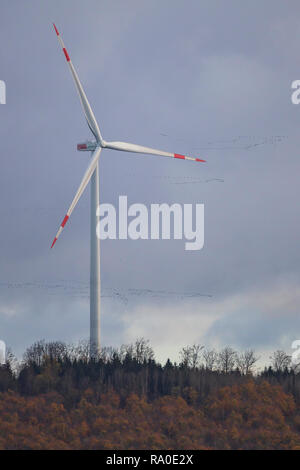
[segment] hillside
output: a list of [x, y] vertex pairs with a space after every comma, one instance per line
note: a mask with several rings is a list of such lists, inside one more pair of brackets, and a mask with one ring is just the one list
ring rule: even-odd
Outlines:
[[241, 370], [234, 361], [226, 371], [219, 359], [213, 367], [204, 366], [201, 361], [191, 362], [192, 356], [187, 354], [196, 348], [182, 350], [180, 364], [174, 364], [168, 360], [164, 366], [154, 360], [152, 350], [146, 341], [139, 341], [139, 349], [136, 344], [125, 348], [125, 352], [108, 349], [98, 358], [90, 360], [84, 348], [72, 350], [61, 343], [38, 342], [26, 351], [22, 363], [16, 364], [11, 355], [6, 364], [0, 367], [0, 449], [221, 449], [300, 449], [300, 425], [299, 374], [285, 364], [284, 369], [270, 367], [260, 374], [256, 374], [251, 370]]

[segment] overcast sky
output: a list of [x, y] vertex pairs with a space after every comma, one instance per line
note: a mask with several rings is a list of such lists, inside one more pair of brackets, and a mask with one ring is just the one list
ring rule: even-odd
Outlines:
[[101, 249], [102, 301], [101, 344], [118, 346], [143, 336], [149, 339], [161, 361], [169, 356], [175, 361], [180, 347], [194, 343], [220, 348], [226, 345], [239, 349], [254, 348], [266, 359], [272, 350], [283, 348], [290, 354], [292, 341], [300, 338], [299, 179], [300, 107], [291, 103], [291, 82], [300, 78], [299, 36], [300, 32], [300, 6], [298, 1], [225, 1], [87, 0], [13, 1], [1, 3], [0, 24], [0, 80], [6, 81], [7, 103], [0, 106], [1, 169], [0, 174], [0, 336], [18, 355], [37, 339], [75, 341], [89, 336], [89, 186], [54, 249], [50, 250], [52, 240], [89, 162], [89, 154], [76, 152], [76, 145], [91, 136], [84, 119], [72, 79], [52, 26], [56, 22], [91, 103], [105, 139], [126, 141], [205, 158], [207, 164], [106, 151], [102, 152], [100, 166], [101, 201], [117, 205], [119, 195], [128, 195], [128, 203], [203, 203], [205, 207], [205, 244], [201, 251], [184, 251], [184, 241], [103, 241]]

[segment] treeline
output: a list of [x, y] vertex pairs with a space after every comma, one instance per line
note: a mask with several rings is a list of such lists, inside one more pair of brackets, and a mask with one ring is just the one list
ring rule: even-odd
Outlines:
[[0, 367], [0, 392], [11, 390], [23, 396], [34, 396], [51, 392], [58, 392], [63, 398], [64, 405], [69, 409], [77, 405], [86, 389], [92, 390], [96, 395], [114, 390], [120, 397], [122, 404], [131, 393], [151, 401], [164, 396], [182, 397], [189, 404], [200, 404], [214, 392], [223, 387], [244, 384], [251, 376], [257, 384], [266, 381], [273, 385], [280, 384], [284, 391], [293, 395], [296, 403], [300, 403], [300, 376], [295, 365], [291, 367], [291, 358], [283, 351], [275, 351], [270, 359], [270, 365], [259, 373], [255, 373], [255, 366], [259, 358], [252, 349], [239, 353], [228, 346], [219, 352], [197, 345], [187, 346], [181, 350], [179, 363], [172, 363], [169, 359], [163, 365], [155, 360], [154, 352], [148, 341], [142, 338], [137, 340], [134, 344], [122, 345], [119, 349], [108, 347], [102, 349], [97, 358], [89, 358], [89, 342], [81, 342], [76, 346], [58, 342], [38, 341], [26, 350], [21, 362], [16, 361], [12, 353], [8, 352], [6, 364]]
[[38, 341], [26, 350], [22, 361], [18, 362], [8, 351], [6, 363], [0, 367], [0, 449], [241, 449], [300, 449], [300, 375], [288, 356], [282, 351], [276, 351], [270, 359], [271, 363], [263, 372], [255, 373], [255, 368], [258, 358], [252, 350], [239, 353], [228, 347], [220, 351], [206, 349], [199, 345], [187, 346], [180, 351], [180, 360], [178, 364], [167, 361], [163, 365], [155, 360], [153, 350], [147, 341], [139, 338], [134, 344], [122, 346], [118, 349], [104, 347], [97, 358], [89, 358], [89, 343], [81, 343], [75, 347], [59, 342]]

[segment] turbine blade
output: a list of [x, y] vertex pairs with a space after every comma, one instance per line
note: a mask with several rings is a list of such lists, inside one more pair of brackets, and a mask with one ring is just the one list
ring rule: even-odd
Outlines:
[[106, 148], [116, 150], [136, 153], [162, 156], [188, 160], [200, 162], [206, 162], [206, 160], [201, 159], [175, 153], [171, 153], [160, 150], [150, 148], [134, 144], [122, 142], [109, 142], [103, 141], [103, 147]]
[[75, 83], [76, 88], [78, 92], [84, 113], [89, 127], [91, 131], [94, 135], [97, 141], [101, 143], [102, 141], [102, 137], [100, 132], [99, 127], [93, 112], [80, 81], [76, 71], [73, 65], [69, 55], [66, 49], [63, 41], [55, 24], [53, 23], [54, 28], [63, 51], [68, 64]]
[[90, 180], [93, 173], [97, 165], [98, 161], [101, 151], [101, 147], [97, 147], [95, 151], [94, 151], [92, 155], [92, 159], [86, 171], [73, 200], [64, 218], [54, 239], [52, 243], [51, 248], [53, 247], [62, 231], [71, 215], [74, 209], [85, 189]]

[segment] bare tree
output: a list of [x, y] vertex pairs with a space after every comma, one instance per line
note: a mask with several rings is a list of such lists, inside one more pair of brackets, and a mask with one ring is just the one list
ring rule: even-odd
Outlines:
[[258, 361], [259, 357], [255, 356], [254, 350], [250, 349], [251, 350], [246, 350], [246, 351], [237, 355], [236, 359], [236, 363], [241, 373], [245, 375], [251, 374], [254, 364]]
[[53, 342], [46, 343], [45, 346], [45, 356], [51, 360], [54, 361], [63, 360], [67, 357], [68, 353], [68, 349], [67, 345], [63, 342], [59, 341], [51, 341]]
[[189, 345], [181, 349], [179, 353], [180, 359], [180, 365], [185, 367], [189, 367], [191, 360], [191, 353]]
[[198, 344], [193, 344], [191, 347], [191, 367], [194, 368], [198, 367], [200, 366], [202, 353], [203, 352], [201, 352], [204, 348], [205, 347]]
[[125, 361], [124, 360], [126, 356], [132, 358], [133, 356], [133, 345], [131, 344], [122, 344], [119, 352], [121, 361]]
[[141, 337], [136, 340], [133, 346], [133, 350], [134, 358], [140, 363], [146, 362], [154, 358], [154, 352], [152, 348], [149, 343], [150, 343], [149, 340], [144, 339], [146, 338]]
[[10, 347], [7, 347], [6, 350], [5, 361], [6, 359], [6, 364], [14, 373], [18, 373], [19, 368], [20, 366], [18, 362], [17, 358]]
[[204, 362], [205, 360], [205, 365], [208, 370], [213, 370], [215, 367], [217, 363], [218, 359], [218, 353], [214, 350], [216, 349], [204, 349], [203, 354]]
[[34, 364], [38, 366], [41, 366], [43, 362], [45, 356], [45, 352], [46, 346], [45, 340], [39, 340], [29, 347], [26, 350], [23, 356], [24, 362], [29, 365]]
[[87, 339], [83, 340], [80, 340], [76, 346], [73, 346], [72, 355], [74, 359], [83, 361], [84, 362], [88, 362], [90, 358], [90, 341]]
[[231, 372], [234, 368], [236, 364], [237, 353], [230, 347], [226, 347], [218, 353], [218, 364], [219, 368], [222, 372], [227, 373]]
[[108, 363], [113, 361], [113, 360], [117, 358], [120, 360], [120, 355], [117, 348], [111, 347], [102, 347], [99, 354], [99, 359], [101, 359], [104, 363]]
[[135, 343], [121, 346], [119, 354], [121, 359], [124, 360], [126, 356], [136, 360], [139, 364], [140, 363], [146, 362], [154, 358], [154, 352], [152, 347], [150, 346], [149, 341], [142, 337], [136, 340]]
[[277, 350], [270, 356], [272, 368], [276, 371], [279, 372], [279, 371], [283, 371], [287, 368], [288, 368], [291, 362], [291, 356], [287, 355], [283, 350]]
[[180, 352], [181, 364], [182, 365], [186, 367], [195, 368], [200, 366], [201, 356], [201, 352], [204, 347], [198, 344], [194, 344], [191, 346], [187, 346], [182, 348]]

